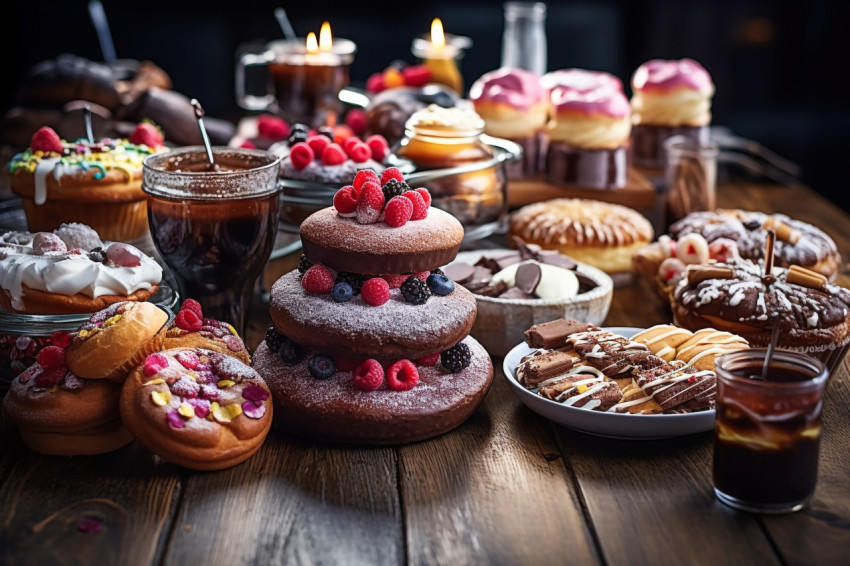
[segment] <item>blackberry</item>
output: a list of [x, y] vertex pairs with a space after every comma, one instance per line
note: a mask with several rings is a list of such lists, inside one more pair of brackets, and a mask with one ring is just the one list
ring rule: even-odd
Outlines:
[[443, 351], [440, 356], [440, 360], [444, 368], [453, 373], [460, 372], [471, 364], [471, 353], [469, 347], [463, 343], [459, 343], [453, 347]]
[[317, 133], [319, 135], [324, 135], [329, 139], [331, 143], [335, 143], [334, 132], [333, 127], [327, 126], [323, 126], [318, 128]]
[[305, 142], [309, 136], [307, 131], [297, 130], [293, 128], [288, 139], [288, 143], [290, 147], [294, 146], [297, 143], [301, 142]]
[[101, 251], [90, 251], [87, 255], [90, 260], [97, 263], [103, 263], [105, 259], [105, 254]]
[[444, 296], [453, 292], [455, 285], [453, 281], [443, 274], [431, 273], [427, 278], [426, 283], [431, 292], [436, 295]]
[[328, 379], [337, 371], [334, 362], [330, 357], [322, 355], [316, 355], [309, 359], [307, 366], [310, 373], [315, 379]]
[[306, 256], [305, 254], [302, 254], [300, 258], [299, 263], [297, 268], [299, 272], [303, 275], [308, 269], [314, 265]]
[[330, 294], [333, 300], [338, 303], [350, 301], [354, 294], [351, 285], [344, 281], [338, 281], [333, 287]]
[[309, 131], [309, 126], [303, 123], [296, 123], [291, 126], [291, 131], [293, 132], [298, 131], [306, 133], [310, 132]]
[[281, 347], [283, 343], [286, 338], [281, 334], [272, 326], [268, 328], [265, 336], [264, 340], [267, 346], [271, 352], [279, 352]]
[[401, 182], [396, 179], [391, 179], [381, 188], [385, 199], [385, 203], [389, 202], [390, 199], [403, 193], [410, 190], [410, 187], [405, 182]]
[[760, 222], [756, 219], [752, 219], [742, 224], [747, 230], [752, 231], [756, 230], [762, 226], [762, 223]]
[[443, 275], [445, 276], [445, 274], [443, 270], [439, 268], [435, 268], [437, 269], [433, 269], [429, 272], [432, 274]]
[[400, 290], [405, 300], [410, 303], [416, 305], [424, 304], [429, 298], [431, 294], [427, 284], [423, 281], [414, 276], [410, 276], [400, 285]]
[[306, 357], [307, 351], [305, 348], [288, 338], [283, 337], [283, 342], [279, 350], [279, 354], [284, 363], [292, 365], [299, 363]]
[[351, 286], [354, 296], [360, 295], [362, 286], [366, 278], [359, 274], [350, 272], [339, 272], [335, 282], [338, 283], [343, 282], [347, 283]]

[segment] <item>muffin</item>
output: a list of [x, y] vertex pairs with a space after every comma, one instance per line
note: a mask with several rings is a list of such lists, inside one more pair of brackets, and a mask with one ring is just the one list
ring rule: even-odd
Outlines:
[[14, 156], [8, 166], [10, 175], [10, 189], [21, 198], [30, 231], [50, 231], [67, 222], [81, 222], [94, 228], [104, 239], [116, 241], [131, 240], [143, 236], [148, 230], [146, 197], [141, 188], [143, 159], [162, 149], [162, 137], [152, 124], [144, 123], [139, 125], [129, 139], [104, 138], [96, 142], [81, 140], [70, 142], [61, 139], [51, 128], [43, 127], [35, 133], [27, 150]]
[[631, 102], [633, 113], [632, 144], [632, 157], [635, 165], [651, 169], [664, 169], [664, 141], [675, 135], [682, 135], [702, 144], [707, 143], [709, 134], [708, 126], [711, 120], [711, 101], [715, 88], [709, 73], [697, 62], [691, 59], [673, 60], [655, 59], [642, 64], [635, 72], [631, 80], [633, 95]]
[[548, 105], [547, 92], [541, 87], [541, 77], [535, 73], [520, 69], [501, 68], [485, 74], [472, 84], [469, 95], [477, 113], [483, 118], [485, 123], [484, 130], [487, 135], [509, 139], [523, 147], [523, 161], [507, 164], [508, 178], [531, 177], [541, 169], [541, 159], [544, 154], [542, 130], [548, 118]]

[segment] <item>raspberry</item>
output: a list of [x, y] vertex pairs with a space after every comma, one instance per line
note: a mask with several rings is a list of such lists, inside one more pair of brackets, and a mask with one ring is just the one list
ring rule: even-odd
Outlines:
[[200, 385], [193, 379], [187, 376], [182, 376], [177, 381], [170, 385], [170, 389], [172, 393], [180, 397], [187, 398], [195, 398], [198, 396], [200, 389]]
[[290, 127], [284, 120], [276, 116], [269, 114], [263, 114], [258, 117], [257, 125], [259, 135], [277, 141], [287, 139], [290, 134]]
[[331, 297], [336, 302], [348, 302], [354, 295], [352, 287], [346, 282], [342, 281], [335, 284], [331, 291]]
[[365, 303], [374, 306], [379, 306], [385, 304], [389, 299], [389, 286], [386, 280], [379, 277], [374, 277], [364, 282], [361, 291], [361, 295]]
[[410, 200], [400, 196], [395, 196], [389, 200], [384, 211], [386, 224], [393, 227], [400, 227], [407, 223], [411, 218], [413, 211], [413, 206]]
[[66, 331], [57, 331], [52, 334], [50, 339], [50, 343], [61, 348], [66, 348], [70, 345], [73, 340], [73, 336], [70, 332]]
[[169, 365], [168, 359], [160, 353], [154, 353], [147, 357], [144, 363], [143, 371], [146, 377], [150, 377], [164, 369]]
[[299, 363], [306, 357], [307, 351], [304, 347], [300, 345], [288, 338], [284, 337], [283, 339], [283, 343], [280, 348], [278, 353], [284, 363], [292, 365]]
[[406, 85], [413, 87], [420, 87], [425, 85], [431, 80], [432, 74], [429, 68], [423, 65], [417, 65], [413, 66], [409, 66], [402, 70], [402, 74]]
[[191, 370], [197, 367], [200, 361], [197, 355], [193, 352], [188, 350], [178, 352], [175, 356], [175, 359], [184, 367]]
[[68, 371], [66, 367], [62, 366], [37, 374], [34, 379], [34, 383], [37, 387], [46, 388], [50, 388], [61, 383]]
[[427, 277], [426, 282], [431, 292], [436, 295], [444, 296], [453, 292], [455, 287], [454, 282], [446, 276], [441, 274], [432, 273]]
[[338, 371], [345, 372], [349, 372], [355, 369], [362, 361], [352, 358], [337, 356], [336, 355], [333, 359], [335, 365]]
[[353, 131], [357, 136], [362, 135], [366, 128], [367, 120], [367, 116], [365, 110], [355, 108], [346, 113], [345, 122]]
[[410, 303], [416, 305], [424, 304], [430, 297], [431, 293], [426, 283], [414, 276], [409, 276], [401, 286], [400, 290], [405, 300]]
[[372, 158], [372, 152], [368, 145], [362, 142], [351, 144], [348, 154], [354, 163], [363, 163]]
[[395, 179], [400, 182], [404, 182], [404, 178], [402, 172], [397, 167], [391, 167], [384, 170], [381, 175], [380, 180], [382, 186], [386, 184], [390, 179]]
[[355, 136], [351, 136], [338, 145], [340, 145], [346, 153], [350, 155], [350, 152], [353, 145], [357, 143], [361, 143], [361, 140]]
[[442, 364], [449, 372], [456, 373], [461, 371], [470, 365], [471, 361], [471, 353], [469, 348], [466, 344], [460, 343], [442, 352], [440, 358]]
[[339, 272], [336, 279], [336, 283], [343, 282], [348, 283], [352, 288], [354, 295], [359, 295], [363, 284], [365, 280], [364, 276], [360, 274], [348, 272]]
[[386, 139], [380, 135], [376, 134], [367, 138], [365, 141], [372, 153], [372, 157], [375, 161], [382, 162], [389, 153], [389, 145]]
[[382, 190], [384, 197], [387, 202], [395, 196], [399, 196], [410, 190], [409, 186], [405, 182], [394, 179], [391, 179], [383, 185]]
[[353, 385], [359, 389], [366, 391], [372, 391], [376, 390], [383, 384], [384, 378], [384, 371], [379, 362], [374, 359], [368, 359], [355, 368], [353, 372]]
[[203, 315], [202, 308], [199, 302], [194, 299], [189, 298], [184, 300], [179, 310], [190, 310], [196, 314], [199, 318], [203, 319]]
[[348, 186], [342, 187], [335, 195], [333, 199], [333, 205], [340, 215], [355, 215], [358, 198], [357, 190], [353, 186], [349, 185]]
[[203, 326], [203, 318], [198, 317], [196, 313], [187, 309], [185, 310], [180, 310], [174, 320], [174, 324], [179, 328], [190, 332], [195, 332], [200, 331]]
[[333, 361], [330, 357], [322, 355], [316, 355], [309, 359], [307, 366], [310, 373], [315, 379], [327, 379], [333, 376], [336, 371], [335, 365]]
[[354, 188], [358, 191], [362, 191], [362, 186], [365, 182], [369, 181], [373, 181], [377, 185], [379, 181], [379, 177], [375, 171], [371, 169], [361, 169], [356, 174], [352, 184]]
[[312, 162], [315, 157], [313, 149], [306, 142], [299, 142], [291, 147], [289, 157], [292, 164], [297, 170], [302, 170], [308, 166]]
[[61, 367], [65, 367], [65, 352], [60, 346], [47, 346], [38, 352], [36, 358], [36, 362], [48, 371]]
[[410, 220], [421, 220], [427, 217], [428, 211], [428, 206], [426, 205], [422, 196], [418, 191], [408, 191], [402, 195], [413, 203], [413, 212]]
[[390, 367], [386, 375], [388, 386], [395, 391], [406, 391], [411, 389], [417, 385], [419, 381], [419, 373], [417, 368], [411, 361], [403, 359], [396, 362]]
[[334, 276], [328, 268], [322, 265], [318, 264], [308, 269], [303, 275], [301, 283], [306, 292], [310, 294], [320, 295], [329, 294], [334, 284]]
[[257, 147], [255, 143], [250, 140], [246, 139], [239, 146], [240, 148], [249, 149], [257, 149]]
[[413, 276], [422, 281], [427, 281], [427, 279], [430, 273], [429, 271], [423, 271], [419, 272], [414, 272]]
[[373, 93], [379, 93], [386, 89], [384, 82], [383, 74], [379, 72], [373, 74], [367, 79], [366, 86], [367, 90]]
[[421, 187], [414, 190], [422, 196], [425, 203], [426, 207], [430, 207], [432, 203], [432, 199], [430, 194], [428, 190]]
[[388, 282], [390, 289], [398, 289], [404, 282], [409, 276], [407, 275], [395, 275], [390, 274], [381, 276]]
[[106, 261], [114, 266], [125, 267], [137, 267], [141, 265], [142, 257], [142, 252], [136, 248], [128, 244], [118, 242], [114, 242], [107, 247], [105, 253]]
[[422, 357], [416, 360], [416, 365], [426, 367], [430, 367], [436, 364], [440, 357], [440, 352], [438, 352], [427, 356]]
[[59, 153], [63, 153], [64, 149], [60, 138], [56, 132], [50, 127], [45, 126], [37, 130], [31, 139], [30, 147], [33, 151], [37, 151]]
[[309, 136], [306, 142], [313, 151], [314, 155], [318, 158], [321, 159], [324, 151], [331, 143], [327, 136], [320, 135]]
[[358, 223], [363, 224], [372, 224], [376, 222], [380, 216], [385, 202], [384, 196], [377, 184], [370, 183], [366, 183], [362, 186], [356, 209], [356, 215]]
[[326, 147], [322, 154], [321, 159], [322, 164], [327, 166], [340, 165], [346, 161], [346, 154], [338, 144], [332, 143]]
[[149, 122], [140, 122], [136, 127], [128, 139], [128, 141], [136, 145], [145, 145], [151, 148], [157, 148], [163, 145], [164, 140], [163, 134], [157, 126]]
[[297, 268], [299, 272], [303, 275], [309, 268], [313, 266], [313, 263], [307, 258], [305, 254], [302, 254], [300, 258], [299, 263]]
[[67, 245], [56, 235], [49, 232], [39, 232], [34, 235], [32, 245], [34, 251], [36, 255], [43, 255], [46, 253], [63, 253], [67, 252]]

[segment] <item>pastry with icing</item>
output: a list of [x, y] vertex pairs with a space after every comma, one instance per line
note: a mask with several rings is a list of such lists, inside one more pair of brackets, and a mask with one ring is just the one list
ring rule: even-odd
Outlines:
[[163, 349], [170, 349], [182, 347], [207, 349], [230, 355], [244, 363], [250, 365], [251, 361], [250, 355], [244, 343], [232, 325], [226, 322], [204, 317], [201, 305], [193, 299], [186, 299], [174, 319], [169, 324], [164, 340]]
[[749, 348], [748, 342], [740, 336], [731, 333], [710, 328], [701, 329], [695, 332], [675, 326], [665, 324], [651, 327], [634, 335], [632, 340], [646, 345], [652, 353], [667, 361], [679, 360], [698, 369], [706, 369], [715, 370], [714, 361], [716, 357], [737, 350]]
[[200, 348], [175, 348], [151, 354], [130, 374], [121, 391], [120, 404], [121, 417], [126, 426], [145, 447], [167, 460], [193, 470], [219, 470], [234, 466], [246, 460], [260, 448], [271, 427], [273, 410], [270, 392], [262, 378], [250, 367], [231, 356]]
[[163, 149], [163, 137], [151, 123], [141, 123], [128, 139], [105, 138], [92, 142], [83, 139], [72, 142], [63, 140], [49, 127], [43, 127], [35, 133], [27, 150], [14, 156], [8, 165], [11, 191], [21, 197], [29, 227], [32, 231], [45, 231], [54, 229], [63, 222], [81, 222], [94, 228], [105, 240], [122, 241], [138, 238], [148, 231], [146, 198], [141, 188], [142, 164], [144, 158]]

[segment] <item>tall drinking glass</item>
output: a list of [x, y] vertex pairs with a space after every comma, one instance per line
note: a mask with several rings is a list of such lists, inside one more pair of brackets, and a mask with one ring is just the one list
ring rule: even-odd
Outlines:
[[245, 317], [256, 279], [268, 260], [273, 247], [279, 222], [278, 171], [280, 158], [266, 151], [221, 147], [212, 148], [216, 167], [210, 171], [204, 147], [188, 147], [148, 157], [143, 164], [143, 190], [148, 194], [148, 214], [152, 237], [158, 251], [175, 275], [182, 297], [198, 299], [206, 316], [231, 323], [240, 334], [244, 333]]

